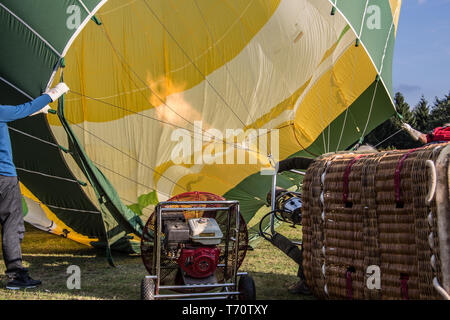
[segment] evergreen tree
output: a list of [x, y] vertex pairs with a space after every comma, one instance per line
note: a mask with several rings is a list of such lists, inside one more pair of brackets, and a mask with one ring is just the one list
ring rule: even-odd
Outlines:
[[[405, 100], [403, 95], [399, 92], [398, 91], [395, 95], [394, 100], [397, 112], [399, 114], [403, 117], [402, 121], [408, 123], [412, 126], [416, 125], [414, 124], [415, 120], [413, 114], [410, 110], [410, 106], [409, 105]], [[395, 124], [401, 126], [401, 122], [399, 118], [395, 118]]]
[[364, 142], [380, 149], [407, 149], [417, 147], [421, 144], [414, 140], [413, 140], [410, 135], [401, 129], [402, 122], [406, 122], [414, 127], [415, 123], [415, 118], [413, 113], [411, 112], [409, 104], [405, 101], [404, 96], [399, 92], [395, 93], [394, 101], [397, 112], [401, 117], [402, 119], [396, 115], [387, 120], [376, 128], [365, 138]]
[[366, 136], [364, 142], [373, 146], [377, 146], [378, 149], [409, 149], [422, 146], [422, 143], [414, 140], [407, 132], [401, 129], [402, 122], [409, 123], [412, 127], [424, 133], [427, 133], [437, 127], [450, 123], [450, 92], [441, 99], [436, 97], [432, 107], [431, 108], [423, 95], [415, 108], [411, 112], [409, 104], [405, 100], [403, 95], [398, 91], [395, 95], [394, 100], [397, 112], [402, 117], [394, 116], [381, 124]]
[[415, 121], [415, 129], [416, 129], [424, 133], [425, 133], [432, 129], [432, 126], [430, 122], [429, 123], [430, 117], [430, 109], [428, 105], [428, 102], [423, 95], [422, 96], [419, 102], [413, 112], [414, 117]]
[[433, 128], [442, 126], [446, 124], [446, 123], [450, 123], [450, 91], [449, 94], [444, 96], [444, 98], [440, 99], [436, 96], [435, 101], [433, 107], [430, 114], [430, 119], [429, 121], [432, 127]]

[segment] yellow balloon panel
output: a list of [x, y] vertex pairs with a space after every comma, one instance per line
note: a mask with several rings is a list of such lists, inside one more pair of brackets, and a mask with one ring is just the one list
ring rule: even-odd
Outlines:
[[[77, 38], [66, 56], [65, 81], [70, 84], [72, 93], [67, 97], [67, 117], [76, 123], [85, 121], [96, 122], [110, 121], [164, 104], [170, 95], [187, 90], [205, 80], [207, 76], [234, 58], [248, 43], [268, 21], [279, 4], [279, 0], [263, 1], [212, 1], [208, 0], [198, 1], [131, 1], [125, 6], [122, 1], [109, 0], [96, 15], [102, 22], [101, 26], [90, 23]], [[179, 115], [192, 118], [192, 110], [187, 103], [183, 111], [178, 104], [176, 110], [163, 110], [157, 115], [160, 120], [170, 122]], [[55, 120], [52, 125], [59, 125]], [[83, 94], [96, 100], [82, 96]]]
[[295, 122], [296, 135], [300, 145], [306, 148], [312, 144], [328, 125], [350, 106], [373, 82], [376, 76], [376, 71], [371, 63], [370, 58], [362, 47], [350, 46], [346, 52], [339, 58], [333, 66], [322, 75], [308, 91], [297, 107]]
[[[228, 129], [279, 129], [279, 153], [274, 160], [282, 159], [310, 145], [323, 129], [350, 105], [369, 85], [369, 79], [374, 80], [373, 67], [364, 50], [354, 50], [355, 36], [340, 15], [331, 16], [329, 1], [288, 0], [276, 1], [209, 1], [131, 1], [127, 4], [117, 1], [109, 1], [98, 14], [103, 25], [89, 24], [76, 40], [67, 57], [64, 78], [72, 90], [66, 97], [66, 117], [87, 154], [112, 183], [125, 203], [130, 205], [140, 195], [157, 188], [160, 199], [189, 190], [200, 189], [222, 194], [250, 175], [268, 167], [267, 150], [246, 153], [246, 159], [256, 159], [259, 163], [233, 164], [174, 164], [172, 154], [178, 143], [172, 139], [174, 130], [182, 128], [192, 134], [194, 121], [202, 120], [203, 130], [216, 129], [223, 133]], [[211, 147], [211, 143], [201, 138], [201, 151]], [[59, 141], [63, 135], [54, 130]], [[189, 151], [188, 157], [194, 157], [194, 152]]]

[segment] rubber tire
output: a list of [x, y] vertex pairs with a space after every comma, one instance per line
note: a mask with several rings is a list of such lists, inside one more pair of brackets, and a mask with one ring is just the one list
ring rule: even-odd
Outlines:
[[240, 277], [238, 284], [238, 288], [240, 293], [239, 296], [239, 300], [256, 300], [256, 292], [255, 283], [252, 277], [248, 275], [244, 275]]
[[155, 285], [153, 279], [149, 278], [144, 278], [141, 282], [141, 300], [155, 300], [155, 296], [154, 298], [155, 292]]

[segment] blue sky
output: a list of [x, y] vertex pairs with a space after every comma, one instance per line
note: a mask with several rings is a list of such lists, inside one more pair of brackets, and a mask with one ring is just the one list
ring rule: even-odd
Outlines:
[[423, 94], [430, 104], [434, 102], [435, 96], [442, 97], [450, 92], [450, 0], [403, 0], [394, 54], [393, 69], [393, 78], [394, 92], [401, 91], [411, 107], [415, 106]]

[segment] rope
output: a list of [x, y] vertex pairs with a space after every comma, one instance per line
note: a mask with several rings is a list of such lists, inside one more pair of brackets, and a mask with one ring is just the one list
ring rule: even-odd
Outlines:
[[44, 143], [55, 147], [60, 148], [60, 146], [59, 145], [48, 141], [37, 137], [30, 134], [24, 132], [20, 130], [10, 127], [9, 128], [9, 129], [18, 133], [26, 136]]
[[319, 90], [317, 86], [316, 92], [316, 96], [317, 96], [320, 113], [321, 122], [322, 136], [324, 151], [326, 154], [326, 146], [325, 137], [324, 130], [325, 132], [324, 117], [322, 112], [320, 96], [319, 95]]
[[378, 143], [378, 144], [373, 147], [376, 148], [383, 143], [391, 138], [396, 135], [404, 129], [400, 129], [398, 130], [393, 134], [392, 134], [388, 137], [382, 141]]
[[376, 81], [376, 82], [373, 95], [372, 98], [370, 107], [367, 120], [363, 131], [361, 135], [360, 140], [365, 136], [365, 133], [367, 129], [371, 116], [373, 108], [374, 102], [376, 95], [377, 90], [379, 81]]
[[1, 3], [0, 2], [0, 7], [1, 7], [18, 21], [25, 27], [30, 31], [44, 43], [47, 47], [49, 49], [54, 53], [60, 58], [62, 57], [62, 54], [55, 49], [46, 39], [29, 25], [22, 19], [3, 4]]
[[73, 93], [82, 97], [84, 97], [93, 100], [97, 102], [102, 103], [115, 108], [131, 113], [137, 115], [165, 124], [181, 129], [184, 129], [194, 133], [194, 131], [190, 129], [183, 127], [179, 126], [175, 124], [158, 119], [138, 112], [131, 110], [121, 106], [104, 101], [81, 93], [76, 91], [71, 90], [70, 93]]
[[380, 70], [378, 74], [377, 75], [376, 84], [369, 112], [365, 127], [361, 136], [361, 138], [364, 137], [365, 133], [367, 129], [368, 125], [372, 112], [374, 101], [376, 95], [378, 84], [381, 79], [380, 78], [384, 65], [384, 61], [386, 54], [388, 43], [391, 36], [392, 30], [394, 25], [395, 17], [397, 14], [399, 8], [397, 7], [392, 21], [386, 41], [382, 58]]
[[[194, 123], [193, 123], [178, 113], [171, 107], [154, 91], [148, 86], [144, 80], [139, 77], [139, 76], [118, 51], [115, 47], [112, 41], [107, 33], [106, 29], [102, 23], [105, 38], [107, 39], [116, 55], [121, 61], [122, 66], [125, 70], [124, 65], [126, 65], [129, 70], [137, 77], [139, 81], [143, 83], [150, 92], [157, 97], [160, 102], [167, 107], [174, 113], [182, 119], [194, 127], [195, 127]], [[258, 154], [265, 155], [258, 151], [252, 150], [248, 148], [239, 148], [242, 149], [253, 152]], [[239, 149], [237, 145], [228, 143], [222, 139], [223, 140], [218, 140], [226, 144], [233, 145], [234, 148]], [[129, 73], [130, 80], [134, 83], [136, 87], [138, 87], [134, 80], [131, 78]], [[203, 129], [201, 131], [207, 135], [210, 134]], [[130, 112], [134, 112], [122, 107], [118, 107]], [[152, 119], [158, 121], [165, 123], [165, 122], [158, 119]], [[217, 137], [209, 135], [213, 140]], [[194, 131], [184, 128], [182, 128], [192, 132]], [[104, 101], [99, 100], [95, 100], [99, 102], [103, 102]], [[139, 112], [135, 114], [140, 114]], [[105, 102], [104, 102], [104, 103], [109, 104]], [[95, 99], [96, 98], [90, 98]], [[183, 127], [178, 127], [181, 128]]]
[[[346, 108], [343, 125], [341, 131], [338, 143], [335, 151], [337, 152], [339, 149], [345, 128], [347, 120], [348, 115], [350, 106], [347, 108]], [[356, 70], [357, 60], [358, 55], [356, 53], [353, 58], [353, 62], [352, 79], [351, 81], [350, 92], [352, 92], [354, 84]], [[358, 127], [356, 124], [355, 122], [356, 127]]]
[[92, 161], [95, 165], [101, 167], [106, 170], [111, 172], [125, 179], [140, 185], [145, 187], [153, 191], [157, 191], [155, 189], [151, 187], [137, 181], [133, 179], [123, 175], [103, 165], [97, 162], [93, 161]]
[[358, 40], [359, 39], [361, 38], [364, 24], [364, 22], [367, 11], [369, 0], [366, 0], [366, 2], [363, 16], [360, 29], [358, 36]]
[[66, 118], [73, 125], [74, 125], [87, 133], [91, 135], [112, 148], [121, 153], [140, 164], [145, 167], [149, 169], [160, 176], [168, 180], [174, 184], [187, 191], [188, 191], [186, 188], [180, 185], [174, 181], [168, 178], [151, 167], [141, 162], [137, 159], [116, 147], [100, 137], [91, 132], [79, 125]]
[[[124, 64], [136, 77], [153, 95], [157, 97], [158, 100], [170, 110], [183, 120], [190, 124], [190, 125], [194, 126], [194, 124], [190, 121], [178, 113], [163, 100], [165, 99], [162, 98], [150, 87], [149, 86], [126, 61], [124, 58], [118, 51], [114, 45], [107, 32], [105, 25], [103, 23], [103, 29], [102, 29], [107, 40], [110, 44], [115, 54], [119, 59], [121, 63], [123, 69], [125, 69]], [[130, 79], [136, 87], [137, 89], [138, 87], [135, 81], [131, 78], [130, 73], [131, 72], [127, 72], [128, 75]], [[147, 99], [144, 95], [143, 97]]]
[[[330, 72], [330, 80], [329, 101], [329, 107], [328, 124], [329, 122], [328, 129], [328, 135], [327, 148], [326, 153], [330, 152], [330, 144], [332, 120], [332, 98], [333, 94], [334, 76], [334, 63], [335, 65], [334, 55], [331, 55], [331, 60], [332, 64]], [[333, 29], [336, 29], [336, 19], [332, 19], [333, 21]]]
[[[248, 104], [245, 104], [242, 94], [237, 85], [234, 78], [231, 73], [225, 60], [224, 56], [221, 51], [219, 46], [216, 46], [217, 51], [220, 53], [223, 63], [224, 61], [224, 66], [231, 79], [233, 84], [239, 95], [241, 102], [244, 106], [251, 119], [252, 123], [255, 122], [255, 121], [251, 114], [249, 110]], [[199, 12], [203, 22], [204, 23], [213, 43], [215, 43], [215, 40], [211, 31], [201, 10], [198, 4], [197, 0], [193, 0]]]
[[7, 84], [18, 92], [22, 94], [24, 96], [31, 100], [33, 100], [33, 98], [28, 94], [14, 85], [13, 84], [2, 77], [0, 75], [0, 80]]
[[72, 208], [66, 208], [52, 205], [41, 203], [43, 202], [40, 202], [38, 203], [46, 206], [50, 208], [52, 208], [64, 210], [78, 212], [83, 213], [98, 214], [102, 214], [98, 211], [83, 210]]
[[[153, 191], [157, 190], [153, 188], [140, 182], [133, 179], [125, 176], [101, 164], [97, 162], [93, 161], [94, 164], [103, 168], [104, 169], [109, 171], [126, 179], [140, 185], [145, 187]], [[58, 148], [61, 148], [61, 146], [57, 144], [41, 139], [32, 135], [26, 133], [17, 129], [13, 128], [8, 128], [26, 136], [35, 139], [39, 141]], [[161, 192], [159, 192], [165, 194], [166, 196], [170, 196], [168, 194]], [[20, 170], [26, 171], [26, 169], [22, 169]]]
[[80, 181], [72, 179], [56, 176], [40, 172], [26, 169], [18, 167], [16, 167], [16, 169], [22, 171], [26, 172], [40, 175], [48, 177], [57, 179], [62, 180], [79, 184], [81, 184]]
[[[194, 130], [184, 127], [179, 126], [175, 124], [158, 119], [126, 108], [121, 106], [104, 101], [97, 98], [91, 97], [76, 91], [70, 91], [70, 92], [85, 98], [90, 99], [95, 101], [127, 112], [165, 124], [172, 126], [179, 129], [187, 130], [193, 134], [192, 139], [203, 142], [203, 139], [196, 137], [196, 133]], [[233, 146], [236, 149], [241, 149], [263, 155], [262, 153], [249, 148], [242, 148], [242, 146], [232, 143], [228, 142], [223, 139], [217, 139], [219, 141], [227, 145]], [[217, 137], [208, 133], [208, 132], [203, 129], [201, 131], [209, 137], [212, 141], [216, 141]], [[256, 138], [260, 136], [259, 134]]]

